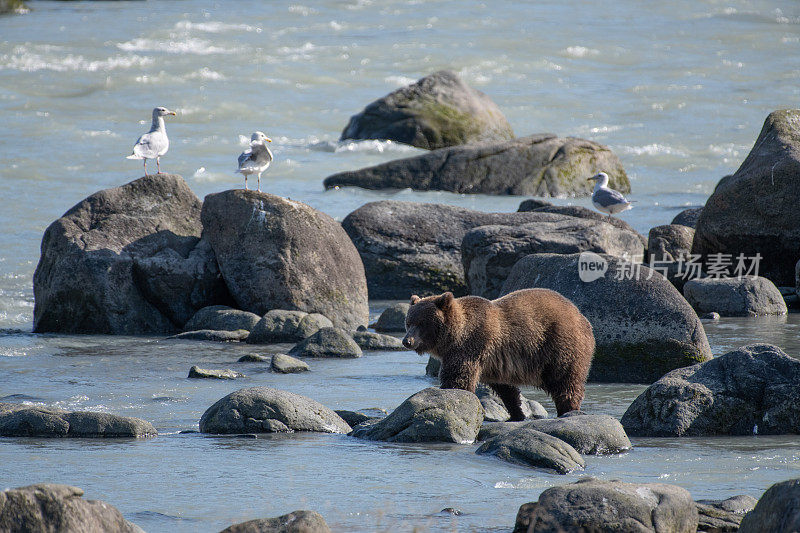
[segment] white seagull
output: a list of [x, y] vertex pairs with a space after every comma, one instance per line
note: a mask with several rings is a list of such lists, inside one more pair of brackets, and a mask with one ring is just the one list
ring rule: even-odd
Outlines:
[[164, 116], [171, 115], [176, 115], [176, 113], [164, 107], [155, 107], [152, 113], [152, 122], [150, 130], [139, 138], [133, 148], [132, 154], [126, 157], [129, 159], [144, 159], [144, 167], [145, 175], [147, 177], [146, 160], [156, 158], [158, 171], [160, 174], [160, 157], [168, 151], [169, 143], [165, 127]]
[[595, 180], [595, 184], [592, 196], [593, 205], [600, 211], [605, 213], [610, 216], [632, 208], [632, 203], [625, 198], [621, 193], [608, 187], [609, 176], [604, 172], [601, 172], [587, 179], [589, 180]]
[[250, 147], [239, 155], [238, 160], [238, 168], [236, 172], [243, 174], [245, 178], [245, 189], [248, 189], [247, 182], [249, 175], [253, 174], [257, 174], [258, 180], [258, 191], [261, 191], [260, 184], [261, 174], [266, 171], [273, 159], [273, 155], [265, 143], [272, 142], [263, 132], [257, 131], [251, 134]]

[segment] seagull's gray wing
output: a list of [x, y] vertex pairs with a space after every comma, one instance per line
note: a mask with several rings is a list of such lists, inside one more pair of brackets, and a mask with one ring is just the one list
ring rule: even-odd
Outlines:
[[592, 195], [592, 201], [595, 202], [603, 207], [629, 203], [623, 195], [616, 190], [605, 188], [601, 188]]
[[252, 154], [253, 156], [252, 149], [248, 149], [241, 153], [238, 158], [238, 163], [239, 169], [242, 169], [245, 164], [252, 159]]

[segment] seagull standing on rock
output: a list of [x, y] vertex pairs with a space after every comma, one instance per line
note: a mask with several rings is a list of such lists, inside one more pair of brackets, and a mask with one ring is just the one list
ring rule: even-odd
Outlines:
[[594, 180], [595, 184], [592, 196], [593, 205], [600, 211], [608, 214], [609, 218], [613, 215], [632, 208], [632, 204], [619, 192], [608, 187], [609, 177], [605, 172], [601, 172], [587, 179], [590, 181]]
[[171, 115], [176, 115], [176, 113], [164, 107], [157, 107], [153, 109], [151, 129], [139, 138], [133, 148], [132, 154], [126, 157], [128, 159], [143, 159], [145, 176], [148, 176], [146, 166], [146, 160], [155, 158], [157, 162], [158, 173], [160, 173], [160, 157], [168, 151], [169, 143], [165, 127], [164, 116]]
[[239, 155], [238, 162], [239, 166], [237, 172], [243, 174], [245, 178], [245, 190], [247, 190], [247, 180], [249, 175], [253, 174], [257, 174], [258, 180], [258, 191], [261, 192], [260, 184], [261, 174], [266, 171], [273, 159], [273, 155], [265, 143], [272, 142], [263, 132], [257, 131], [251, 134], [250, 147]]

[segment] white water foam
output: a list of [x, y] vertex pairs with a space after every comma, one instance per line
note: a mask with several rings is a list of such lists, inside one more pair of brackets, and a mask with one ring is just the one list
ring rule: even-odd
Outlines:
[[197, 38], [189, 38], [182, 40], [160, 40], [144, 38], [137, 38], [135, 39], [117, 44], [118, 48], [125, 51], [162, 52], [173, 54], [200, 55], [227, 54], [233, 54], [241, 51], [242, 49], [219, 46], [212, 44], [211, 41]]

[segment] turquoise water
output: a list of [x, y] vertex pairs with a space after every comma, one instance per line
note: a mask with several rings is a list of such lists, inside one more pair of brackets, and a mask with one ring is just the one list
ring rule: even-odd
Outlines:
[[[412, 529], [475, 531], [510, 529], [518, 506], [552, 485], [577, 479], [528, 470], [473, 455], [474, 446], [406, 446], [366, 443], [339, 436], [314, 435], [238, 440], [177, 433], [195, 427], [202, 412], [222, 395], [243, 386], [268, 385], [303, 393], [334, 408], [391, 408], [431, 382], [423, 376], [425, 362], [412, 353], [376, 353], [354, 361], [314, 361], [307, 376], [279, 376], [245, 368], [244, 382], [200, 383], [184, 379], [191, 364], [230, 366], [247, 347], [145, 339], [29, 335], [33, 306], [31, 281], [43, 232], [49, 223], [90, 193], [140, 177], [140, 163], [124, 159], [138, 135], [147, 130], [151, 108], [161, 104], [179, 112], [166, 124], [172, 145], [162, 162], [164, 170], [183, 175], [198, 196], [242, 185], [232, 169], [249, 133], [260, 129], [272, 138], [276, 160], [265, 176], [265, 190], [308, 203], [339, 219], [366, 202], [385, 198], [454, 204], [486, 211], [513, 211], [523, 198], [408, 191], [322, 190], [322, 179], [331, 174], [417, 153], [416, 149], [385, 142], [336, 143], [348, 118], [369, 102], [436, 69], [451, 68], [498, 103], [518, 135], [545, 132], [584, 137], [609, 145], [619, 156], [631, 178], [635, 208], [621, 215], [641, 232], [670, 221], [681, 208], [703, 204], [720, 177], [734, 171], [750, 149], [769, 111], [800, 106], [800, 6], [795, 2], [618, 2], [611, 6], [594, 2], [315, 2], [311, 3], [185, 2], [32, 2], [30, 14], [0, 18], [0, 228], [0, 335], [0, 397], [24, 393], [33, 402], [139, 416], [153, 422], [162, 434], [154, 440], [130, 442], [7, 440], [0, 441], [0, 480], [8, 487], [43, 481], [67, 482], [86, 489], [87, 497], [107, 500], [148, 531], [214, 531], [240, 520], [281, 514], [302, 507], [319, 510], [338, 531]], [[757, 496], [773, 482], [798, 476], [793, 438], [762, 437], [741, 439], [638, 440], [633, 451], [618, 457], [588, 458], [587, 474], [631, 480], [675, 482], [702, 499], [744, 493]], [[731, 319], [706, 327], [715, 354], [749, 342], [771, 341], [798, 355], [798, 323], [794, 316], [778, 321]], [[587, 394], [586, 409], [619, 416], [643, 387], [593, 384]], [[432, 516], [446, 506], [462, 509], [461, 517]], [[563, 198], [556, 203], [590, 206], [586, 199]], [[533, 389], [527, 394], [551, 404]]]

